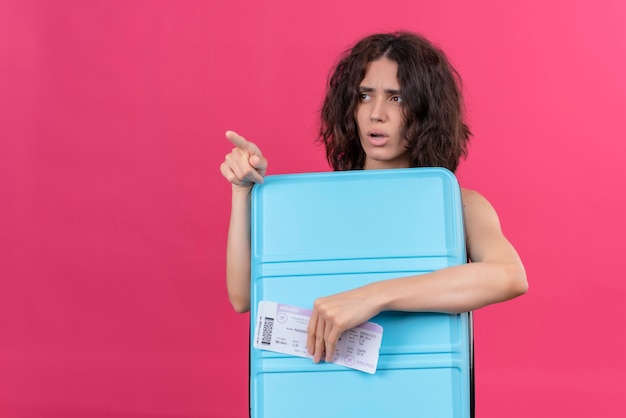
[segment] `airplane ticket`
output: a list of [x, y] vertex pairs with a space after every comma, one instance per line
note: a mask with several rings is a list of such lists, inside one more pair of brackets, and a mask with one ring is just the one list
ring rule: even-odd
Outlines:
[[[268, 301], [260, 301], [258, 305], [254, 341], [254, 348], [302, 357], [313, 358], [306, 351], [307, 329], [312, 310]], [[367, 322], [342, 333], [338, 341], [332, 363], [344, 366], [371, 374], [376, 372], [383, 330], [380, 325], [371, 322]]]

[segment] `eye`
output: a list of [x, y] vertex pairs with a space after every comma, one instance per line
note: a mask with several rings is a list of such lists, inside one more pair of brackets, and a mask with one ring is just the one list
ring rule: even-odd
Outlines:
[[360, 100], [363, 102], [368, 101], [370, 99], [370, 95], [362, 92], [361, 94], [360, 92]]
[[403, 103], [403, 98], [401, 96], [395, 95], [390, 98], [391, 101], [399, 104]]

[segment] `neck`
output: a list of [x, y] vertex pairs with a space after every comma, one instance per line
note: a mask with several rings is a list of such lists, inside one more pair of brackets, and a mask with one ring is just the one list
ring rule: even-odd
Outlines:
[[367, 158], [362, 169], [367, 170], [387, 169], [402, 168], [410, 168], [410, 164], [408, 159], [401, 159], [393, 161], [384, 161], [368, 160]]

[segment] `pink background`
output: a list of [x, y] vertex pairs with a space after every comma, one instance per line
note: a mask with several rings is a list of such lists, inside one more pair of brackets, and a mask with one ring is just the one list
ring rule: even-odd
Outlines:
[[475, 312], [478, 417], [624, 417], [624, 375], [626, 371], [626, 269], [624, 262], [626, 163], [626, 75], [626, 7], [621, 0], [607, 1], [360, 1], [160, 1], [2, 0], [0, 14], [0, 417], [243, 417], [247, 415], [248, 316], [235, 314], [227, 301], [224, 280], [225, 243], [230, 189], [217, 168], [230, 147], [222, 132], [232, 128], [260, 145], [270, 161], [270, 174], [328, 170], [321, 149], [314, 144], [325, 79], [338, 54], [361, 36], [376, 31], [407, 29], [422, 33], [446, 50], [463, 77], [473, 140], [469, 158], [458, 173], [463, 186], [480, 190], [498, 209], [505, 232], [525, 261], [531, 288], [525, 297]]

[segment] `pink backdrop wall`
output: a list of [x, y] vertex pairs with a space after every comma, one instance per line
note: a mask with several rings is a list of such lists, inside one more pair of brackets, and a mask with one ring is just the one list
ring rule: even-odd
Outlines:
[[464, 79], [470, 124], [475, 134], [468, 159], [458, 173], [463, 186], [480, 190], [498, 209], [505, 232], [518, 249], [526, 265], [532, 290], [523, 298], [475, 312], [478, 417], [623, 417], [623, 378], [626, 371], [626, 294], [624, 256], [626, 177], [624, 119], [626, 96], [626, 8], [620, 0], [595, 2], [411, 1], [384, 2], [291, 1], [47, 1], [3, 0], [0, 11], [0, 417], [243, 417], [247, 414], [248, 316], [233, 313], [227, 301], [224, 282], [225, 243], [230, 190], [217, 168], [230, 147], [222, 132], [233, 128], [261, 146], [270, 161], [270, 174], [328, 170], [321, 151], [314, 143], [319, 106], [327, 73], [339, 53], [359, 37], [374, 31], [407, 29], [423, 33], [447, 51]]

